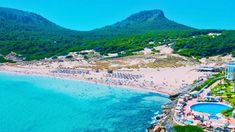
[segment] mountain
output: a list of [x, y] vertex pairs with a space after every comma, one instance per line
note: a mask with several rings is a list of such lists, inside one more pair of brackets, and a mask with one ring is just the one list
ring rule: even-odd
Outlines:
[[162, 10], [148, 10], [146, 11], [142, 11], [138, 13], [134, 14], [130, 16], [124, 20], [120, 22], [115, 23], [115, 24], [98, 29], [93, 30], [91, 33], [93, 33], [97, 35], [107, 35], [111, 36], [122, 35], [138, 34], [148, 32], [164, 31], [169, 30], [186, 30], [193, 29], [193, 28], [177, 23], [166, 18]]
[[22, 11], [21, 10], [13, 9], [8, 8], [0, 7], [0, 24], [1, 22], [0, 29], [1, 31], [5, 30], [20, 31], [33, 31], [46, 32], [63, 31], [69, 31], [53, 23], [46, 19], [41, 16], [34, 13]]
[[74, 46], [79, 44], [78, 40], [81, 40], [81, 32], [69, 30], [59, 26], [46, 19], [39, 15], [32, 13], [14, 9], [0, 7], [0, 54], [7, 55], [12, 51], [21, 54], [30, 60], [52, 56], [59, 53], [62, 54], [64, 53], [66, 48]]
[[[60, 55], [64, 55], [70, 52], [74, 52], [89, 49], [94, 49], [102, 54], [115, 53], [127, 53], [120, 56], [129, 55], [136, 51], [139, 51], [147, 47], [151, 48], [156, 46], [159, 44], [167, 44], [175, 42], [174, 51], [180, 54], [190, 56], [192, 55], [197, 56], [207, 56], [219, 54], [229, 53], [233, 51], [235, 55], [234, 31], [228, 32], [205, 30], [197, 30], [192, 28], [172, 21], [166, 18], [163, 12], [159, 10], [144, 11], [134, 14], [122, 21], [112, 25], [86, 32], [74, 31], [61, 27], [41, 16], [36, 14], [19, 10], [7, 8], [0, 8], [0, 56], [5, 57], [11, 53], [24, 57], [27, 60], [37, 60]], [[206, 36], [212, 32], [222, 33], [223, 34], [215, 39]], [[0, 62], [3, 61], [0, 57]], [[195, 36], [201, 36], [195, 38]], [[222, 50], [218, 50], [222, 47]], [[148, 43], [153, 42], [155, 43]]]

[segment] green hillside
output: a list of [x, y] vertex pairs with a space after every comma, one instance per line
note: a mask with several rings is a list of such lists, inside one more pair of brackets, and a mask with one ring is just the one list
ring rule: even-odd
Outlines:
[[134, 14], [130, 16], [124, 20], [116, 23], [112, 25], [107, 26], [99, 29], [96, 29], [90, 32], [92, 35], [92, 33], [97, 36], [99, 37], [106, 36], [112, 37], [115, 36], [121, 36], [139, 34], [149, 32], [156, 32], [176, 30], [184, 30], [193, 29], [193, 28], [177, 23], [166, 18], [162, 10], [149, 10], [147, 11], [142, 11], [138, 13]]
[[[212, 30], [171, 30], [171, 31], [151, 32], [134, 35], [133, 35], [126, 37], [119, 37], [105, 38], [96, 40], [84, 41], [85, 45], [71, 48], [71, 51], [73, 51], [85, 49], [94, 49], [102, 54], [113, 53], [117, 53], [122, 51], [126, 51], [128, 53], [125, 55], [131, 55], [132, 52], [143, 50], [144, 48], [149, 47], [149, 48], [157, 46], [164, 44], [174, 43], [179, 38], [189, 38], [193, 36], [204, 35], [206, 35], [211, 32], [220, 32], [222, 31]], [[154, 44], [152, 43], [148, 43], [150, 42], [154, 42]]]
[[[67, 54], [69, 52], [79, 51], [87, 49], [93, 49], [103, 54], [125, 52], [120, 56], [130, 55], [134, 52], [144, 49], [146, 47], [153, 47], [159, 45], [172, 43], [175, 52], [186, 56], [196, 56], [201, 57], [214, 55], [232, 53], [235, 49], [235, 45], [234, 41], [235, 31], [200, 30], [194, 29], [174, 22], [166, 18], [163, 12], [159, 10], [144, 11], [133, 15], [124, 20], [113, 25], [87, 32], [82, 32], [65, 29], [36, 14], [8, 8], [0, 8], [0, 54], [6, 55], [13, 51], [21, 55], [27, 59], [25, 60], [33, 60], [42, 59], [54, 56]], [[220, 36], [212, 37], [207, 34], [212, 33], [222, 33]], [[155, 42], [151, 43], [148, 42]]]
[[79, 44], [80, 36], [80, 32], [65, 29], [36, 14], [8, 8], [0, 8], [0, 53], [5, 55], [13, 51], [23, 55], [29, 60], [42, 58], [49, 57], [58, 53], [60, 54], [68, 47]]
[[176, 39], [174, 46], [174, 48], [173, 46], [175, 52], [185, 56], [207, 57], [209, 56], [218, 55], [224, 55], [235, 52], [235, 31], [231, 31], [233, 30], [229, 31], [224, 31], [220, 34], [222, 35], [209, 36], [211, 35], [205, 35], [193, 36], [186, 38], [180, 38]]

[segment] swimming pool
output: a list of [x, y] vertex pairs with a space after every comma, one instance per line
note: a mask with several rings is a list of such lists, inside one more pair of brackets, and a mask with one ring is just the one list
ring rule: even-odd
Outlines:
[[198, 112], [207, 113], [211, 115], [215, 115], [219, 113], [224, 110], [229, 109], [230, 107], [226, 105], [213, 103], [199, 103], [201, 104], [196, 104], [191, 106], [191, 109], [194, 111]]

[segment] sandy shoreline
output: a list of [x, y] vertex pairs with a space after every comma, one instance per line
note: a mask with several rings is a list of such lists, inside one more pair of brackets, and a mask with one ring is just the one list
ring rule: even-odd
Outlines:
[[[19, 65], [5, 65], [0, 65], [0, 72], [4, 72], [22, 74], [28, 75], [45, 76], [53, 77], [57, 78], [81, 81], [90, 83], [106, 85], [106, 86], [121, 87], [136, 90], [140, 90], [148, 92], [151, 92], [163, 95], [168, 97], [175, 94], [180, 93], [182, 87], [186, 85], [191, 84], [200, 77], [207, 76], [203, 73], [195, 71], [195, 67], [189, 67], [167, 68], [163, 68], [153, 69], [149, 68], [139, 69], [122, 69], [115, 71], [111, 74], [107, 74], [107, 70], [102, 70], [98, 72], [92, 69], [65, 69], [66, 72], [80, 72], [78, 73], [69, 74], [67, 73], [61, 73], [56, 70], [60, 69], [64, 69], [62, 68], [55, 67], [44, 65], [23, 65], [25, 66]], [[127, 75], [135, 79], [128, 79], [122, 77]], [[119, 75], [117, 77], [113, 75]], [[138, 75], [138, 78], [134, 77]]]
[[88, 81], [83, 79], [80, 80], [69, 77], [56, 76], [52, 75], [44, 74], [35, 74], [34, 72], [34, 74], [19, 72], [5, 71], [1, 71], [0, 69], [0, 73], [13, 74], [20, 75], [24, 75], [28, 76], [27, 75], [31, 76], [46, 77], [56, 78], [58, 79], [69, 80], [81, 82], [90, 83], [100, 85], [108, 86], [117, 88], [121, 88], [133, 90], [145, 92], [149, 92], [158, 94], [162, 96], [168, 97], [171, 96], [167, 93], [165, 93], [153, 90], [146, 90], [133, 87], [131, 87], [120, 85], [111, 85], [103, 83], [96, 83], [92, 81]]

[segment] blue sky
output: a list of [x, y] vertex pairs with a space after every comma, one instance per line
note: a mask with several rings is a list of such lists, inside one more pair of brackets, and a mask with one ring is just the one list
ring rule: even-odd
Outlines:
[[0, 6], [14, 8], [32, 12], [39, 14], [56, 23], [57, 24], [70, 29], [81, 30], [81, 31], [88, 30], [101, 27], [112, 24], [125, 18], [131, 14], [144, 10], [156, 9], [160, 9], [164, 11], [165, 15], [170, 19], [183, 24], [194, 27], [204, 29], [235, 29], [235, 0], [0, 0]]

